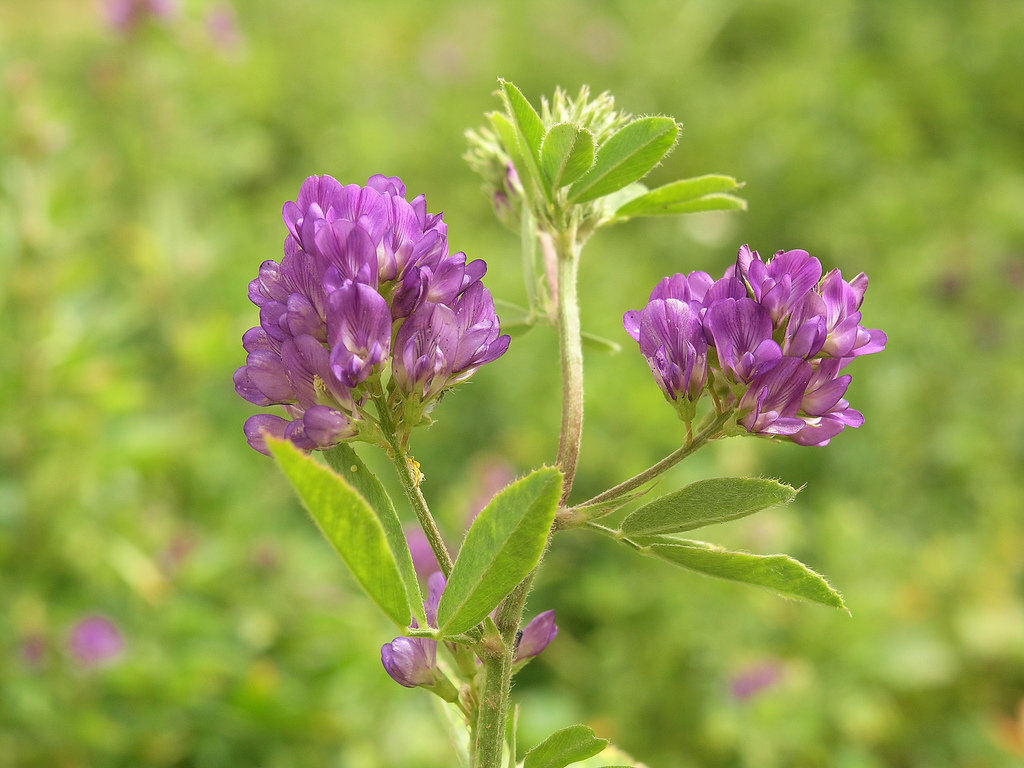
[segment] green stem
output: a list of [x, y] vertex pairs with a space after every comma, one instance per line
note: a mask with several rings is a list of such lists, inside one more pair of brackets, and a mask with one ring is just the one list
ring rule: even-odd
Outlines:
[[428, 540], [442, 572], [446, 579], [450, 576], [453, 565], [451, 557], [446, 545], [419, 487], [418, 470], [408, 455], [401, 449], [393, 446], [394, 452], [392, 458], [404, 490], [418, 519], [420, 525]]
[[484, 650], [480, 653], [483, 663], [484, 676], [483, 691], [479, 706], [471, 753], [471, 768], [501, 768], [503, 748], [509, 704], [511, 681], [512, 655], [510, 647], [494, 634], [484, 640]]
[[687, 440], [685, 444], [648, 469], [604, 492], [576, 506], [577, 509], [617, 499], [640, 487], [657, 477], [689, 456], [707, 443], [722, 436], [722, 428], [733, 414], [728, 412], [719, 415], [693, 438]]
[[557, 307], [557, 324], [559, 337], [562, 377], [562, 422], [557, 462], [564, 474], [564, 483], [561, 504], [565, 504], [570, 495], [577, 467], [583, 428], [583, 363], [577, 281], [579, 249], [576, 239], [576, 228], [574, 224], [553, 237], [558, 264]]
[[391, 449], [388, 453], [397, 471], [401, 483], [422, 529], [428, 540], [442, 572], [446, 579], [450, 576], [453, 565], [450, 554], [420, 489], [420, 475], [418, 467], [406, 452], [403, 442], [398, 439], [391, 419], [390, 410], [381, 392], [374, 396], [381, 428]]

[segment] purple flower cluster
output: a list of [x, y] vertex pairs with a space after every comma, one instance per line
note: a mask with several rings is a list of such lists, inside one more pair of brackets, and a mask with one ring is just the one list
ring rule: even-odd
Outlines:
[[737, 262], [717, 281], [704, 271], [666, 277], [655, 287], [645, 308], [625, 313], [624, 328], [637, 341], [660, 387], [686, 423], [695, 417], [697, 400], [710, 391], [720, 412], [735, 410], [738, 423], [750, 433], [782, 437], [803, 445], [824, 445], [846, 427], [859, 427], [865, 419], [844, 398], [851, 376], [839, 374], [855, 357], [883, 350], [887, 340], [884, 332], [862, 327], [860, 309], [869, 280], [863, 273], [846, 282], [838, 269], [823, 275], [821, 263], [803, 250], [780, 251], [766, 262], [746, 245], [740, 248]]
[[343, 184], [328, 175], [307, 178], [296, 201], [285, 203], [283, 214], [288, 230], [282, 262], [265, 261], [249, 287], [249, 297], [260, 310], [260, 324], [242, 336], [248, 359], [233, 377], [239, 395], [260, 406], [282, 405], [288, 418], [264, 413], [249, 418], [244, 429], [251, 446], [266, 453], [263, 433], [287, 438], [303, 449], [324, 448], [359, 435], [370, 416], [363, 406], [374, 396], [385, 397], [396, 429], [406, 431], [419, 422], [442, 391], [470, 377], [479, 367], [500, 357], [508, 347], [510, 337], [502, 335], [491, 295], [481, 282], [487, 267], [482, 260], [468, 262], [464, 253], [449, 254], [446, 225], [441, 214], [428, 214], [423, 195], [407, 202], [405, 185], [396, 177], [372, 176], [364, 187]]

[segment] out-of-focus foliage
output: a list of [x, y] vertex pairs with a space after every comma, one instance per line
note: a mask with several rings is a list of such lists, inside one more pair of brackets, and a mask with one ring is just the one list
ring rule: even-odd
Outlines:
[[[176, 13], [120, 31], [108, 27], [98, 2], [45, 0], [0, 4], [0, 584], [0, 766], [451, 766], [451, 753], [425, 694], [396, 687], [379, 665], [379, 648], [394, 632], [359, 592], [265, 458], [247, 448], [240, 426], [252, 409], [231, 391], [243, 331], [257, 321], [245, 290], [262, 260], [281, 256], [280, 207], [312, 172], [361, 183], [372, 173], [396, 174], [447, 218], [453, 246], [488, 261], [495, 296], [522, 303], [518, 244], [497, 222], [463, 160], [464, 132], [496, 106], [496, 76], [513, 79], [534, 102], [557, 85], [611, 90], [626, 111], [671, 114], [685, 123], [680, 145], [651, 183], [717, 170], [745, 180], [749, 212], [639, 221], [597, 235], [586, 250], [581, 276], [584, 330], [625, 342], [620, 355], [590, 354], [579, 499], [638, 471], [680, 444], [680, 427], [619, 323], [664, 274], [695, 269], [721, 272], [744, 241], [764, 252], [803, 246], [828, 265], [870, 273], [865, 323], [889, 332], [888, 350], [858, 364], [849, 398], [869, 419], [822, 450], [734, 438], [686, 461], [664, 484], [666, 491], [711, 474], [761, 474], [808, 486], [794, 504], [701, 534], [732, 549], [790, 552], [838, 584], [854, 617], [683, 573], [578, 531], [557, 538], [530, 606], [558, 610], [559, 637], [519, 680], [523, 748], [579, 718], [651, 766], [927, 768], [1016, 766], [1024, 756], [1024, 370], [1019, 343], [1024, 331], [1024, 4], [997, 2], [621, 2], [238, 1], [236, 31], [215, 1], [182, 0]], [[414, 446], [427, 478], [424, 489], [456, 542], [490, 477], [553, 459], [560, 409], [554, 333], [541, 328], [515, 340], [509, 353], [443, 402]], [[89, 667], [68, 646], [80, 621], [99, 614], [119, 628], [124, 649]]]

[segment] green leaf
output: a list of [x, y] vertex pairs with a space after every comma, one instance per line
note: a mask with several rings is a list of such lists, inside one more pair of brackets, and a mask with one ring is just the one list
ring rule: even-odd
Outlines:
[[552, 189], [558, 189], [575, 181], [590, 169], [594, 162], [595, 146], [593, 134], [588, 130], [577, 125], [569, 123], [561, 123], [553, 126], [544, 137], [541, 147], [541, 164], [551, 183]]
[[525, 757], [523, 768], [564, 768], [569, 765], [589, 758], [601, 752], [608, 745], [608, 739], [596, 738], [591, 728], [581, 725], [575, 725], [555, 732], [528, 752]]
[[269, 450], [322, 532], [344, 561], [360, 585], [387, 615], [400, 626], [407, 627], [411, 618], [406, 588], [383, 527], [366, 500], [351, 484], [330, 469], [302, 452], [289, 441], [267, 437], [266, 442]]
[[550, 188], [540, 168], [540, 154], [544, 133], [543, 122], [536, 111], [515, 85], [502, 79], [498, 79], [509, 118], [516, 131], [522, 156], [525, 161], [525, 169], [542, 193], [550, 199]]
[[689, 540], [673, 540], [673, 543], [652, 543], [646, 548], [652, 555], [678, 566], [713, 577], [747, 583], [767, 588], [787, 597], [818, 603], [848, 611], [840, 594], [829, 585], [825, 578], [793, 558], [785, 554], [759, 555], [729, 551], [708, 543]]
[[381, 523], [405, 585], [409, 607], [421, 626], [427, 626], [423, 603], [423, 598], [407, 540], [393, 502], [376, 475], [369, 470], [349, 443], [342, 443], [323, 452], [328, 464], [352, 486], [367, 501]]
[[674, 145], [678, 137], [679, 125], [670, 117], [647, 117], [635, 120], [619, 130], [599, 147], [595, 163], [591, 169], [570, 188], [569, 203], [582, 203], [605, 196], [641, 179], [658, 164]]
[[622, 521], [621, 530], [626, 536], [677, 533], [746, 516], [767, 508], [792, 501], [799, 492], [790, 486], [773, 480], [754, 478], [715, 478], [699, 481], [657, 499], [637, 509]]
[[583, 346], [598, 352], [614, 354], [620, 353], [623, 347], [617, 342], [585, 331], [581, 333], [581, 339]]
[[718, 194], [734, 190], [742, 186], [737, 180], [732, 177], [721, 175], [706, 175], [689, 179], [679, 180], [655, 189], [631, 200], [616, 211], [616, 216], [648, 216], [687, 212], [681, 209], [702, 199], [709, 199], [713, 202], [723, 198], [734, 201], [745, 207], [744, 201], [730, 195]]
[[478, 516], [467, 533], [449, 578], [438, 609], [438, 627], [442, 634], [454, 635], [467, 631], [485, 618], [540, 561], [554, 517], [562, 489], [562, 473], [556, 468], [544, 467], [511, 484], [497, 494]]

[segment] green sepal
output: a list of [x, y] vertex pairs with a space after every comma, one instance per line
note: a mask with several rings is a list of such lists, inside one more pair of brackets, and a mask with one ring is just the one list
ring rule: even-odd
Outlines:
[[662, 160], [675, 144], [679, 133], [679, 125], [671, 118], [662, 116], [640, 118], [629, 123], [614, 134], [598, 148], [596, 160], [592, 168], [570, 188], [568, 199], [569, 203], [583, 203], [605, 196], [641, 179]]
[[620, 530], [625, 536], [678, 533], [743, 517], [774, 506], [788, 503], [796, 497], [798, 489], [773, 480], [757, 478], [713, 478], [696, 482], [652, 501], [637, 509], [624, 519]]
[[712, 577], [746, 583], [767, 588], [785, 597], [818, 603], [843, 610], [849, 613], [840, 594], [832, 587], [825, 578], [797, 560], [785, 554], [759, 555], [730, 551], [712, 544], [700, 541], [652, 537], [643, 551], [672, 564]]
[[746, 207], [745, 200], [724, 193], [739, 189], [743, 185], [732, 177], [714, 174], [675, 181], [652, 190], [631, 200], [616, 210], [616, 217], [651, 216], [690, 212], [692, 210], [712, 210], [707, 207], [692, 207], [702, 205], [709, 206], [714, 205]]
[[544, 136], [541, 148], [541, 165], [550, 182], [552, 189], [558, 189], [574, 182], [590, 169], [594, 163], [595, 153], [595, 141], [592, 133], [587, 129], [571, 123], [560, 123], [551, 127]]
[[515, 130], [525, 164], [524, 169], [545, 197], [550, 201], [551, 195], [551, 188], [541, 169], [540, 162], [541, 145], [544, 137], [544, 127], [540, 116], [518, 88], [512, 83], [499, 78], [501, 93], [508, 117]]
[[393, 501], [376, 475], [370, 471], [349, 443], [341, 443], [334, 447], [323, 451], [324, 457], [329, 465], [363, 496], [377, 516], [381, 523], [405, 585], [410, 609], [422, 628], [427, 626], [422, 594], [407, 540]]
[[394, 622], [403, 628], [409, 626], [411, 615], [407, 590], [383, 525], [363, 495], [341, 476], [304, 453], [289, 441], [276, 439], [268, 436], [266, 440], [267, 447], [321, 531], [341, 557], [361, 587]]
[[527, 753], [522, 768], [564, 768], [569, 765], [580, 762], [600, 753], [608, 744], [608, 740], [596, 737], [589, 727], [582, 725], [574, 725], [555, 732]]
[[562, 488], [562, 474], [557, 468], [543, 467], [506, 487], [495, 496], [480, 513], [467, 533], [441, 599], [437, 619], [439, 633], [446, 636], [465, 632], [479, 623], [534, 569], [541, 559], [554, 518]]

